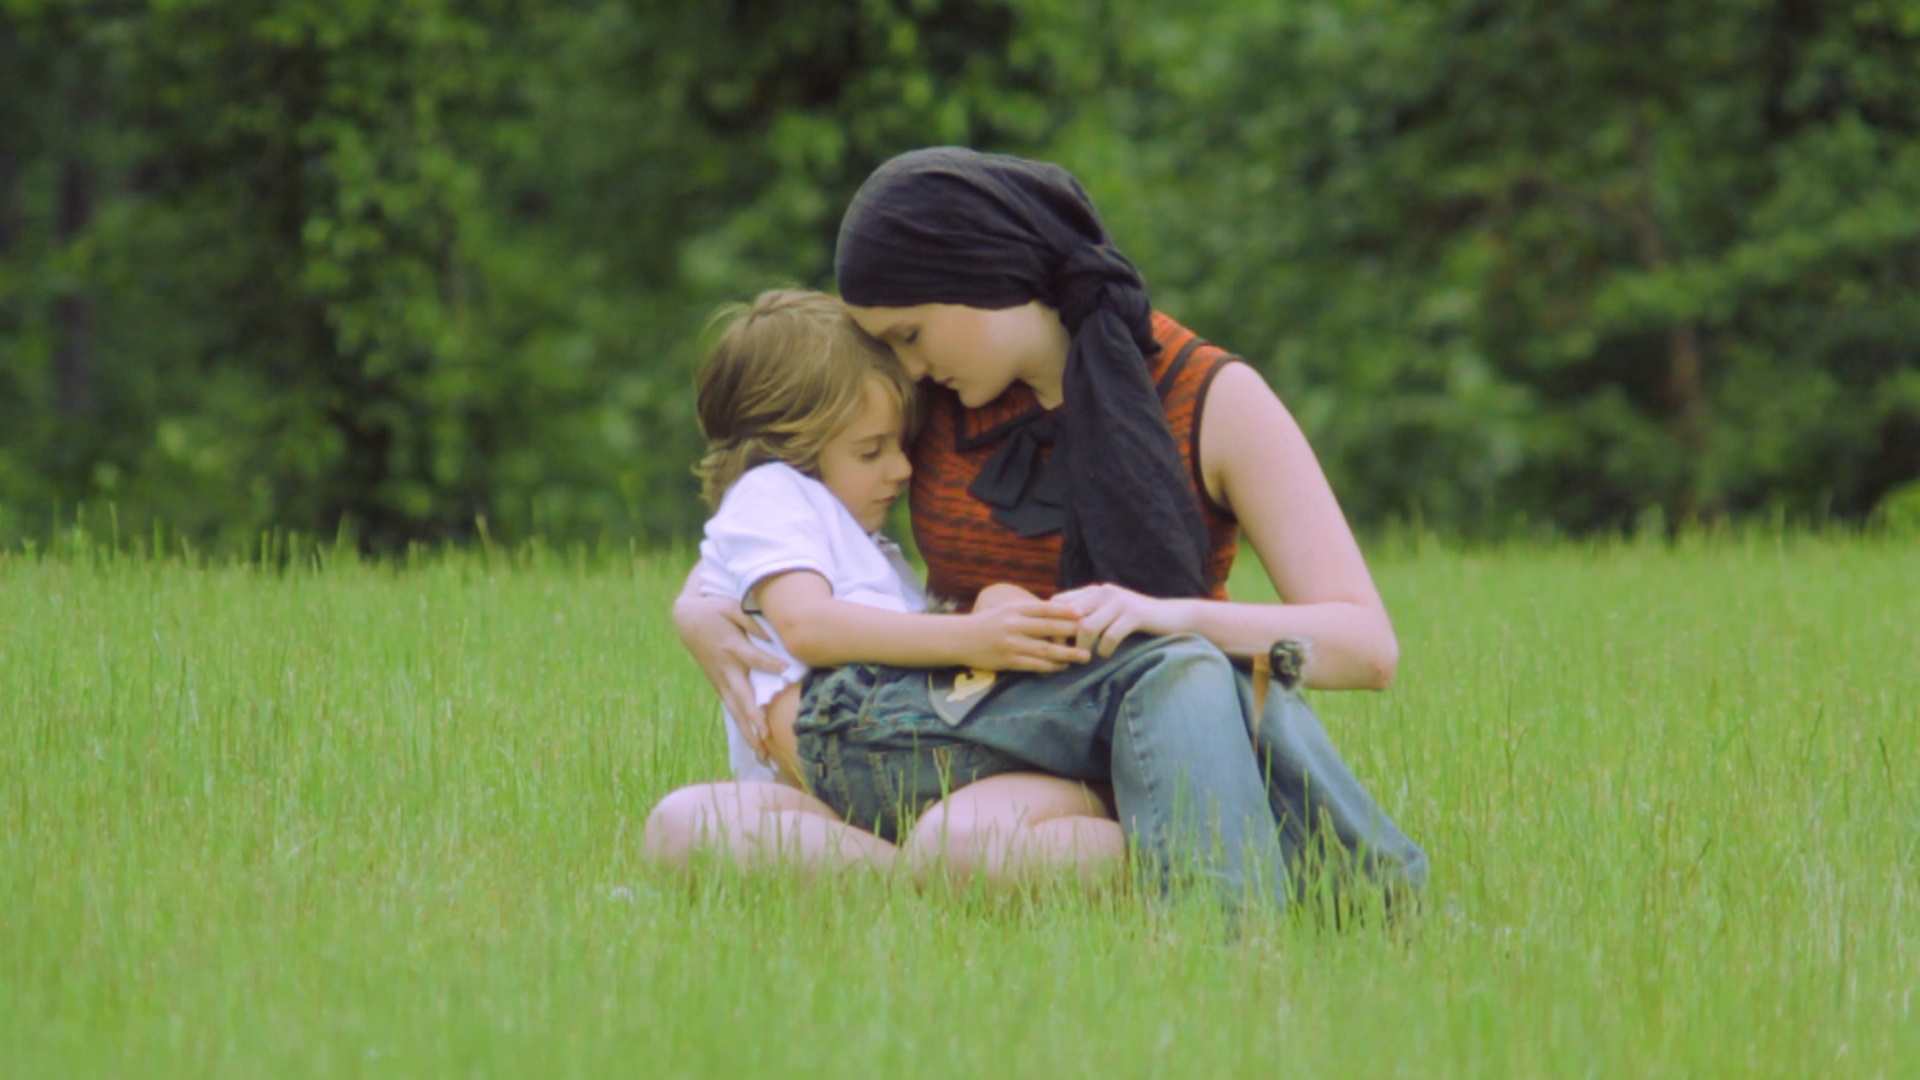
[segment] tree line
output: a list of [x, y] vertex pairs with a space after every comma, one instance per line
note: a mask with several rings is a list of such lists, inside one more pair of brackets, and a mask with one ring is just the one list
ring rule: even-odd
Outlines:
[[1920, 6], [1901, 0], [1319, 0], [1150, 4], [1140, 0], [731, 0], [709, 3], [590, 0], [0, 0], [0, 542], [43, 533], [74, 507], [111, 505], [130, 529], [152, 519], [205, 543], [244, 543], [264, 530], [353, 535], [370, 549], [477, 537], [681, 537], [697, 526], [692, 375], [711, 310], [774, 283], [829, 287], [837, 215], [869, 169], [903, 148], [953, 142], [1057, 160], [1080, 175], [1165, 310], [1262, 369], [1306, 427], [1350, 514], [1364, 527], [1408, 520], [1467, 535], [1541, 528], [1582, 533], [1754, 515], [1852, 519], [1920, 501]]

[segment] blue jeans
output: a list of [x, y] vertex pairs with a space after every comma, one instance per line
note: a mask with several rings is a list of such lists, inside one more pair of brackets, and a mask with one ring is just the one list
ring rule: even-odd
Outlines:
[[1002, 674], [987, 692], [960, 709], [937, 702], [928, 671], [856, 664], [813, 676], [804, 694], [796, 729], [800, 762], [816, 793], [850, 821], [897, 838], [906, 820], [964, 784], [999, 773], [1034, 770], [1113, 786], [1119, 820], [1147, 870], [1163, 889], [1191, 874], [1209, 883], [1235, 906], [1251, 894], [1280, 907], [1307, 886], [1306, 871], [1334, 861], [1361, 871], [1396, 891], [1424, 880], [1426, 858], [1377, 807], [1332, 748], [1313, 714], [1296, 692], [1274, 688], [1254, 742], [1249, 740], [1250, 683], [1214, 645], [1194, 635], [1129, 639], [1113, 656], [1048, 676]]

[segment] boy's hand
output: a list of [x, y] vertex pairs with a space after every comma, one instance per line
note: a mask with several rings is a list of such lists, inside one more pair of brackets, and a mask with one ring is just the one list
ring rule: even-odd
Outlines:
[[1051, 673], [1091, 659], [1091, 653], [1073, 642], [1079, 631], [1078, 615], [1069, 606], [1037, 599], [1024, 590], [1008, 585], [996, 585], [983, 590], [972, 613], [960, 617], [964, 622], [963, 662], [979, 669]]

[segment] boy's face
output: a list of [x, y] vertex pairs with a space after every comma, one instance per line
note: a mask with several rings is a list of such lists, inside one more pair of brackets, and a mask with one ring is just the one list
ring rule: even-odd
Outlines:
[[860, 413], [822, 447], [817, 466], [820, 481], [842, 502], [866, 531], [875, 532], [881, 527], [893, 502], [901, 495], [912, 472], [903, 444], [905, 422], [900, 407], [877, 376], [866, 380], [866, 398]]

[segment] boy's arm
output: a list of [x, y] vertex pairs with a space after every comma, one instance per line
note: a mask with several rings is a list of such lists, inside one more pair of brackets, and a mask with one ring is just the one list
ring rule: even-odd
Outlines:
[[760, 607], [788, 650], [799, 661], [818, 668], [862, 661], [908, 667], [968, 666], [994, 670], [1050, 672], [1091, 659], [1087, 650], [1072, 643], [1079, 625], [1070, 608], [1035, 598], [1000, 594], [968, 615], [905, 614], [836, 599], [825, 578], [807, 570], [770, 577], [754, 589]]

